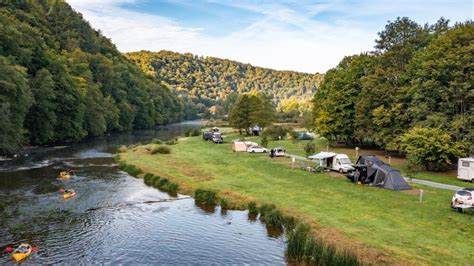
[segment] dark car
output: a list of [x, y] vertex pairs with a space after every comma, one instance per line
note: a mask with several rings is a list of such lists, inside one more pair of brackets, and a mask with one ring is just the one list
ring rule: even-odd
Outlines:
[[203, 140], [208, 141], [212, 140], [213, 136], [213, 132], [207, 131], [205, 132], [203, 132]]

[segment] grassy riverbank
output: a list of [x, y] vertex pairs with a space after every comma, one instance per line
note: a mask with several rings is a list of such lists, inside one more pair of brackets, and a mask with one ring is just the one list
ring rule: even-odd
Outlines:
[[[387, 257], [396, 262], [412, 262], [436, 264], [465, 264], [474, 261], [472, 253], [472, 239], [474, 216], [456, 213], [448, 207], [453, 192], [424, 187], [425, 199], [423, 203], [418, 202], [417, 192], [397, 192], [375, 188], [356, 186], [349, 182], [345, 178], [333, 173], [323, 173], [315, 174], [292, 168], [290, 160], [285, 158], [269, 159], [267, 155], [259, 154], [233, 153], [230, 148], [230, 143], [218, 145], [202, 141], [201, 137], [181, 138], [177, 145], [170, 146], [172, 150], [171, 154], [159, 154], [151, 155], [143, 145], [120, 154], [121, 159], [127, 163], [138, 166], [143, 172], [156, 174], [178, 184], [181, 192], [192, 194], [198, 188], [215, 190], [230, 200], [231, 205], [244, 206], [250, 201], [254, 200], [260, 203], [274, 204], [285, 213], [301, 218], [311, 225], [315, 233], [324, 239], [341, 247], [353, 249], [360, 255], [372, 262], [387, 262]], [[227, 141], [238, 136], [228, 136]]]

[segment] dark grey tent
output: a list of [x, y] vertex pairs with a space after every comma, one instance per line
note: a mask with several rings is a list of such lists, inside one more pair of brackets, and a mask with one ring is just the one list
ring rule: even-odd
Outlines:
[[368, 156], [360, 156], [355, 166], [362, 166], [366, 168], [366, 176], [363, 176], [364, 183], [371, 183], [375, 186], [395, 190], [406, 190], [412, 188], [409, 186], [401, 175], [399, 171], [394, 169], [372, 154]]
[[377, 166], [377, 171], [374, 178], [373, 185], [387, 189], [396, 190], [407, 190], [412, 188], [406, 183], [405, 178], [403, 178], [398, 170], [396, 170], [385, 164]]

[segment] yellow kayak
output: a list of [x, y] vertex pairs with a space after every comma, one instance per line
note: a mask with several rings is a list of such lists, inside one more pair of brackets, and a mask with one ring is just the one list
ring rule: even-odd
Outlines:
[[76, 196], [76, 195], [75, 191], [71, 189], [72, 190], [65, 190], [64, 195], [63, 193], [63, 198], [66, 199], [72, 198], [72, 197]]
[[32, 251], [32, 249], [31, 245], [23, 243], [21, 245], [13, 251], [12, 258], [17, 262], [23, 261], [24, 260], [29, 257]]
[[64, 179], [68, 179], [72, 176], [70, 174], [65, 171], [62, 171], [61, 173], [60, 171], [59, 178]]

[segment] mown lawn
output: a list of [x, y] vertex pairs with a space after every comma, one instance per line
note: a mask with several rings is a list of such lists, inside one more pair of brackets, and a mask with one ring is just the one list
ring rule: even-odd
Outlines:
[[[473, 247], [474, 215], [457, 213], [449, 208], [453, 192], [420, 186], [414, 188], [423, 188], [425, 192], [424, 203], [419, 203], [416, 191], [406, 193], [353, 185], [342, 176], [324, 173], [314, 174], [298, 169], [291, 169], [288, 158], [269, 159], [267, 155], [231, 152], [230, 142], [219, 145], [202, 141], [202, 137], [181, 138], [178, 145], [172, 146], [172, 153], [167, 155], [160, 154], [150, 155], [142, 146], [121, 154], [122, 159], [143, 169], [147, 172], [165, 176], [191, 190], [198, 188], [213, 189], [234, 200], [251, 199], [261, 203], [272, 203], [286, 212], [302, 217], [307, 221], [316, 223], [322, 232], [326, 232], [326, 237], [332, 238], [327, 232], [342, 235], [333, 239], [340, 247], [355, 243], [389, 256], [395, 261], [403, 263], [412, 262], [434, 264], [469, 264], [474, 262]], [[226, 136], [227, 141], [239, 136]]]
[[[426, 171], [420, 171], [414, 174], [413, 178], [431, 181], [464, 187], [474, 187], [474, 184], [469, 182], [457, 179], [457, 170], [453, 170], [448, 172], [439, 172], [441, 173]], [[268, 147], [276, 147], [280, 146], [285, 148], [289, 153], [298, 155], [305, 156], [304, 145], [308, 143], [308, 140], [297, 141], [291, 140], [279, 140], [275, 141], [269, 141]], [[327, 150], [338, 153], [344, 153], [348, 155], [355, 164], [357, 158], [355, 149], [338, 147], [328, 147], [326, 139], [319, 138], [312, 140], [316, 147], [316, 153]], [[406, 160], [403, 158], [392, 157], [390, 163], [391, 166], [401, 171], [404, 176], [407, 176], [406, 165]], [[376, 155], [381, 159], [387, 163], [389, 163], [388, 158], [384, 156], [384, 152], [380, 150], [376, 150], [360, 149], [358, 155]], [[251, 137], [246, 139], [259, 143], [260, 143], [260, 137]]]

